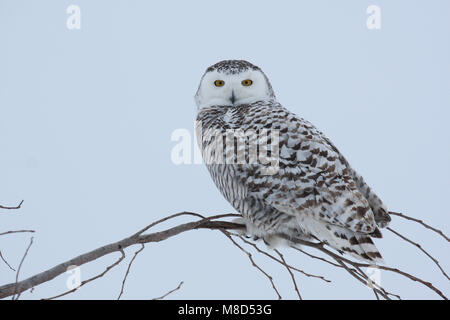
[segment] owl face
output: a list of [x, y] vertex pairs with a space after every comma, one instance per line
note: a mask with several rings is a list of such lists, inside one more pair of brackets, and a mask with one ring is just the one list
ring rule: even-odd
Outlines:
[[251, 103], [262, 100], [270, 100], [275, 98], [272, 88], [265, 74], [257, 67], [245, 61], [237, 60], [226, 60], [218, 63], [208, 68], [201, 80], [195, 99], [199, 109], [215, 106], [237, 106]]

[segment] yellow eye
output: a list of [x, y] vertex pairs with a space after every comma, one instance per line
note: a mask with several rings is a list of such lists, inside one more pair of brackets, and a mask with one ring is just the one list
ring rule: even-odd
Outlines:
[[248, 79], [246, 80], [244, 80], [241, 82], [243, 86], [251, 86], [253, 82], [252, 80]]
[[222, 80], [216, 80], [214, 83], [216, 87], [220, 87], [224, 86], [225, 82]]

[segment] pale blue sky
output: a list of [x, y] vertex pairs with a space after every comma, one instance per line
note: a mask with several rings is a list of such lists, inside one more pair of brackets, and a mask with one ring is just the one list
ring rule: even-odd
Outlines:
[[[22, 268], [21, 278], [28, 277], [84, 252], [127, 236], [156, 219], [184, 210], [210, 215], [234, 211], [219, 193], [202, 165], [174, 165], [169, 157], [172, 148], [171, 133], [178, 128], [192, 129], [196, 109], [193, 97], [205, 68], [222, 59], [246, 59], [261, 67], [269, 77], [280, 102], [321, 129], [339, 148], [390, 208], [423, 219], [448, 233], [450, 184], [450, 1], [322, 1], [108, 1], [104, 0], [42, 1], [0, 0], [0, 204], [11, 205], [25, 199], [21, 212], [0, 212], [0, 230], [35, 228], [34, 243]], [[267, 279], [253, 268], [245, 255], [218, 232], [196, 230], [161, 243], [148, 245], [135, 262], [123, 298], [147, 299], [159, 296], [184, 281], [183, 288], [170, 297], [179, 299], [202, 298], [273, 299], [275, 295]], [[373, 298], [373, 293], [344, 272], [290, 250], [284, 250], [287, 260], [307, 271], [322, 274], [333, 281], [330, 285], [298, 275], [297, 280], [304, 298]], [[384, 232], [385, 238], [375, 242], [388, 262], [422, 277], [450, 294], [450, 284], [417, 249]], [[448, 245], [444, 240], [412, 223], [393, 218], [392, 227], [419, 241], [448, 268], [450, 261]], [[82, 288], [69, 298], [84, 299], [117, 297], [127, 265], [123, 263], [103, 278]], [[434, 299], [438, 297], [432, 290], [382, 272], [381, 285], [408, 298]], [[29, 234], [0, 237], [0, 251], [16, 267], [29, 241]], [[256, 260], [273, 275], [283, 297], [296, 298], [288, 272], [262, 257]], [[62, 276], [21, 296], [25, 299], [43, 298], [64, 292], [67, 275]], [[381, 6], [382, 30], [367, 30], [365, 9], [372, 4]], [[117, 253], [81, 268], [83, 279], [93, 276], [117, 258]], [[66, 8], [70, 3], [81, 7], [81, 30], [68, 30]], [[0, 284], [14, 281], [15, 274], [0, 262]], [[127, 263], [138, 247], [127, 250]]]

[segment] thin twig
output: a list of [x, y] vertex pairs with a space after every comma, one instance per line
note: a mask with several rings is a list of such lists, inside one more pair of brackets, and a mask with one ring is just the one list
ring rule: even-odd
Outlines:
[[[300, 239], [295, 239], [286, 235], [282, 234], [278, 234], [278, 236], [296, 243], [306, 245], [317, 249], [325, 253], [336, 260], [336, 257], [340, 261], [344, 261], [350, 264], [355, 267], [372, 267], [374, 266], [366, 263], [360, 263], [352, 261], [343, 257], [341, 257], [334, 253], [324, 248], [321, 243], [314, 243], [310, 242]], [[413, 281], [419, 282], [429, 288], [435, 292], [440, 296], [446, 300], [449, 300], [443, 293], [429, 282], [428, 282], [410, 274], [401, 270], [394, 268], [378, 265], [377, 268], [385, 270], [399, 274]]]
[[313, 255], [297, 247], [293, 246], [290, 247], [312, 258], [316, 259], [321, 260], [336, 267], [343, 268], [342, 266], [326, 259], [318, 256]]
[[377, 300], [381, 300], [380, 299], [378, 295], [376, 290], [374, 288], [373, 290], [374, 294]]
[[[410, 280], [418, 282], [426, 286], [437, 293], [439, 295], [446, 300], [448, 300], [448, 299], [440, 290], [435, 287], [429, 282], [423, 280], [410, 274], [396, 268], [394, 268], [378, 265], [377, 268], [393, 272], [401, 275], [405, 277], [410, 279]], [[354, 266], [355, 267], [372, 267], [374, 266], [366, 263], [361, 263], [355, 262], [339, 256], [324, 248], [321, 248], [320, 250], [330, 255], [334, 258], [338, 258], [342, 261], [344, 261]]]
[[94, 280], [104, 276], [105, 274], [120, 263], [125, 257], [125, 253], [123, 249], [120, 249], [121, 255], [121, 257], [115, 262], [111, 265], [106, 268], [103, 272], [87, 280], [81, 282], [79, 286], [72, 289], [63, 293], [49, 298], [43, 299], [44, 300], [52, 300], [66, 295], [74, 292], [86, 284]]
[[221, 229], [220, 231], [230, 239], [234, 245], [247, 255], [249, 259], [252, 264], [252, 266], [259, 270], [259, 271], [265, 275], [270, 282], [272, 286], [272, 287], [277, 295], [278, 299], [281, 300], [282, 298], [278, 290], [275, 285], [272, 277], [259, 266], [256, 264], [253, 258], [251, 253], [246, 250], [236, 242], [234, 240], [230, 234], [226, 231]]
[[443, 238], [449, 242], [450, 242], [450, 238], [443, 233], [442, 231], [427, 224], [421, 220], [419, 219], [413, 218], [401, 213], [395, 212], [390, 211], [389, 214], [398, 216], [408, 220], [416, 222], [422, 225], [426, 228], [431, 230], [442, 236]]
[[299, 298], [299, 300], [303, 300], [301, 295], [298, 289], [298, 287], [296, 282], [295, 277], [291, 270], [291, 269], [287, 264], [285, 260], [283, 255], [277, 249], [273, 250], [279, 255], [282, 261], [284, 266], [285, 266], [289, 273], [291, 277], [294, 287], [295, 290]]
[[[363, 272], [359, 271], [358, 271], [347, 266], [345, 262], [337, 255], [331, 257], [336, 260], [350, 275], [366, 286], [368, 286], [369, 280], [368, 276]], [[391, 300], [388, 295], [381, 291], [377, 288], [372, 287], [372, 290], [378, 293], [383, 296], [386, 300]]]
[[15, 210], [20, 209], [22, 205], [24, 202], [24, 200], [23, 200], [19, 203], [20, 204], [14, 207], [4, 206], [0, 205], [0, 209], [11, 210]]
[[450, 280], [449, 276], [447, 274], [443, 269], [439, 263], [437, 259], [432, 256], [419, 244], [409, 239], [393, 229], [389, 227], [385, 228], [390, 231], [399, 237], [417, 247], [418, 248], [432, 260], [437, 266], [445, 277], [449, 280]]
[[1, 249], [0, 252], [0, 257], [5, 264], [13, 271], [15, 272], [16, 270], [12, 267], [11, 266], [3, 256], [1, 252]]
[[123, 293], [125, 284], [132, 265], [137, 256], [145, 247], [145, 245], [143, 244], [141, 244], [141, 248], [135, 252], [133, 257], [128, 265], [126, 272], [126, 273], [123, 279], [120, 293], [117, 299], [117, 300], [121, 300], [120, 299]]
[[181, 287], [184, 283], [185, 282], [181, 281], [178, 286], [174, 289], [173, 289], [165, 294], [159, 297], [151, 299], [154, 300], [161, 300], [163, 299], [172, 293], [180, 289]]
[[[388, 296], [392, 296], [397, 298], [397, 299], [401, 300], [401, 298], [399, 295], [389, 292], [382, 287], [376, 282], [372, 281], [367, 275], [366, 273], [362, 271], [360, 267], [356, 266], [356, 268], [361, 275], [367, 280], [367, 285], [369, 285], [369, 284], [373, 287], [375, 287], [380, 290], [385, 294]], [[378, 266], [374, 265], [376, 266], [370, 266], [370, 268], [377, 268], [378, 270]], [[377, 292], [379, 292], [378, 290]]]
[[33, 233], [36, 231], [32, 230], [12, 230], [14, 231], [9, 231], [0, 233], [0, 236], [7, 235], [7, 234], [22, 233]]
[[201, 222], [203, 223], [210, 220], [213, 220], [221, 218], [230, 217], [240, 217], [240, 215], [236, 214], [225, 214], [212, 216], [207, 218], [202, 215], [197, 213], [189, 212], [184, 211], [184, 212], [177, 213], [161, 219], [157, 221], [150, 224], [133, 235], [133, 236], [137, 236], [140, 235], [151, 228], [161, 223], [174, 218], [185, 215], [198, 217], [202, 219]]
[[[19, 275], [22, 265], [25, 259], [28, 254], [30, 248], [33, 243], [33, 237], [31, 237], [30, 240], [30, 242], [19, 264], [18, 269], [16, 273], [15, 286], [14, 294], [12, 296], [12, 300], [18, 300], [20, 296], [21, 292], [17, 292], [17, 287]], [[17, 296], [16, 297], [16, 292], [17, 294]]]
[[[244, 242], [249, 245], [253, 246], [258, 252], [270, 258], [278, 263], [283, 264], [283, 262], [267, 252], [259, 248], [256, 244], [249, 241], [244, 238], [240, 235], [234, 233], [228, 232], [231, 234], [239, 238]], [[303, 274], [304, 275], [308, 277], [317, 278], [329, 283], [332, 281], [320, 275], [316, 275], [308, 273], [291, 265], [286, 265], [293, 270]]]
[[[359, 267], [351, 268], [340, 259], [339, 260], [339, 265], [326, 259], [309, 253], [295, 246], [290, 247], [301, 252], [310, 257], [316, 259], [323, 261], [333, 266], [345, 269], [348, 273], [354, 277], [359, 281], [367, 286], [370, 279]], [[390, 295], [394, 296], [400, 299], [400, 296], [386, 291], [384, 288], [375, 284], [378, 288], [380, 290], [384, 293], [383, 298], [390, 299], [386, 296]], [[378, 291], [376, 288], [372, 288], [377, 298], [379, 299], [378, 295]], [[336, 260], [338, 260], [339, 256], [335, 256], [337, 257], [332, 257]]]

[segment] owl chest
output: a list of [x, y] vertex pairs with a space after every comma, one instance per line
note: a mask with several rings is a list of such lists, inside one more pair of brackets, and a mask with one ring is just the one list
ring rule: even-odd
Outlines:
[[[236, 137], [241, 137], [241, 133], [247, 133], [258, 129], [262, 124], [256, 125], [252, 122], [253, 117], [239, 109], [228, 108], [225, 112], [212, 112], [204, 113], [197, 119], [201, 125], [201, 130], [197, 130], [197, 139], [201, 142], [202, 156], [213, 181], [221, 193], [232, 206], [241, 213], [245, 215], [247, 204], [245, 200], [247, 196], [247, 187], [240, 177], [243, 173], [243, 167], [248, 160], [249, 148], [249, 138], [243, 140]], [[245, 115], [246, 121], [242, 121]]]
[[226, 164], [208, 164], [207, 167], [209, 171], [213, 181], [219, 190], [228, 202], [237, 210], [241, 211], [244, 200], [246, 196], [246, 189], [244, 185], [240, 182], [237, 176], [236, 169], [234, 165]]

